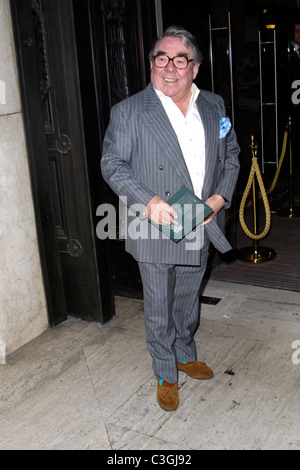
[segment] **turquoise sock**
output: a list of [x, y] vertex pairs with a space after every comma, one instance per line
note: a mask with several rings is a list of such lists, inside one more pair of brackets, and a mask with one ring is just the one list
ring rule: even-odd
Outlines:
[[[161, 386], [164, 380], [165, 379], [160, 379], [159, 382], [160, 387]], [[187, 364], [187, 361], [177, 361], [185, 364]]]

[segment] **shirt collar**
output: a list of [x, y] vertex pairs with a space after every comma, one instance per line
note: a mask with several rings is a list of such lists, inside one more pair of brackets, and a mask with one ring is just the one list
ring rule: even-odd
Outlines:
[[[192, 83], [191, 90], [191, 94], [192, 92], [189, 108], [194, 104], [200, 92], [199, 88], [197, 87], [195, 83]], [[157, 95], [160, 99], [172, 100], [171, 98], [163, 94], [164, 93], [160, 91], [153, 87]]]

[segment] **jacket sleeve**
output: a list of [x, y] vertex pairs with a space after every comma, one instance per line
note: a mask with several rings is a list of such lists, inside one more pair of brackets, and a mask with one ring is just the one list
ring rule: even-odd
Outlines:
[[112, 108], [110, 120], [103, 143], [103, 152], [101, 160], [101, 169], [103, 178], [118, 196], [127, 198], [127, 204], [129, 207], [136, 206], [140, 206], [145, 208], [155, 194], [146, 186], [140, 182], [134, 175], [134, 165], [137, 159], [132, 157], [135, 151], [135, 142], [137, 138], [136, 126], [134, 122], [134, 118], [128, 110], [125, 115], [123, 108], [122, 110], [120, 105], [116, 105]]

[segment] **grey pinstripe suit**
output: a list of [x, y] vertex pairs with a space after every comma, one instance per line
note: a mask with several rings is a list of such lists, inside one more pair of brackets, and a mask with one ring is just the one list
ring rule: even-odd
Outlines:
[[[210, 240], [219, 251], [224, 252], [231, 248], [223, 233], [225, 214], [224, 208], [211, 222], [205, 225], [205, 246], [203, 250], [191, 248], [191, 240], [185, 238], [177, 244], [168, 239], [145, 237], [150, 225], [143, 215], [143, 209], [156, 194], [166, 201], [184, 184], [193, 191], [192, 183], [175, 133], [161, 103], [150, 83], [145, 90], [119, 103], [112, 108], [110, 122], [104, 139], [101, 166], [103, 177], [115, 192], [120, 196], [126, 196], [128, 206], [135, 206], [128, 214], [128, 226], [133, 219], [138, 220], [141, 237], [134, 239], [128, 236], [126, 240], [126, 249], [142, 266], [141, 274], [144, 281], [144, 298], [147, 290], [143, 263], [155, 265], [189, 265], [194, 273], [188, 284], [191, 285], [191, 279], [196, 279], [198, 293], [205, 268], [208, 244]], [[219, 120], [226, 115], [222, 97], [202, 90], [197, 99], [198, 109], [203, 123], [205, 134], [206, 162], [203, 195], [204, 200], [214, 194], [221, 194], [227, 202], [225, 207], [229, 207], [237, 179], [239, 168], [238, 156], [239, 148], [233, 128], [225, 139], [219, 139]], [[175, 380], [175, 366], [164, 367], [168, 361], [162, 356], [171, 357], [172, 342], [170, 339], [168, 349], [162, 346], [160, 354], [155, 352], [155, 345], [148, 347], [154, 359], [154, 369], [157, 376], [171, 382]], [[181, 355], [182, 360], [195, 360], [194, 346]], [[191, 330], [196, 326], [198, 305], [194, 309], [193, 320], [187, 329]], [[149, 275], [152, 282], [159, 277], [157, 269]], [[162, 292], [162, 284], [158, 283], [156, 295], [159, 299]], [[146, 329], [147, 338], [155, 333], [148, 334], [147, 313], [145, 305]], [[191, 294], [187, 292], [186, 300], [180, 301], [187, 305]], [[163, 311], [156, 314], [158, 323]], [[173, 336], [166, 330], [165, 335]], [[195, 268], [200, 273], [197, 278]], [[198, 303], [193, 299], [193, 305]]]

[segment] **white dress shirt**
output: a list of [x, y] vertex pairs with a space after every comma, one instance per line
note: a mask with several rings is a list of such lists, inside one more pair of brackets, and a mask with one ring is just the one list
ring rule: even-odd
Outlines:
[[192, 94], [188, 109], [185, 117], [172, 99], [156, 89], [155, 90], [169, 118], [177, 137], [193, 184], [194, 192], [199, 198], [202, 198], [202, 190], [204, 181], [205, 169], [205, 137], [203, 124], [196, 105], [196, 100], [200, 92], [197, 86], [193, 83], [191, 90]]

